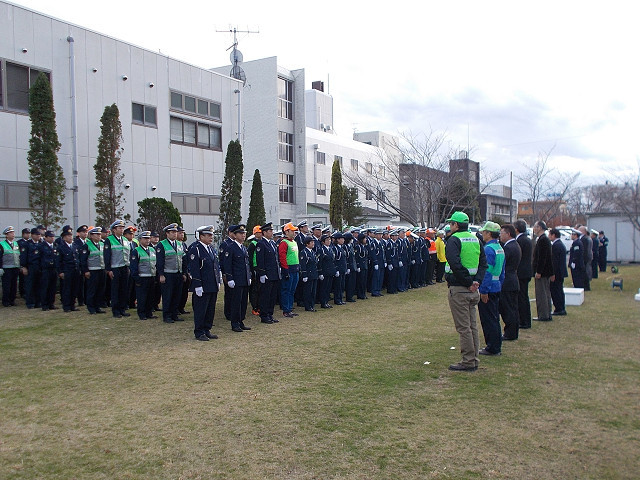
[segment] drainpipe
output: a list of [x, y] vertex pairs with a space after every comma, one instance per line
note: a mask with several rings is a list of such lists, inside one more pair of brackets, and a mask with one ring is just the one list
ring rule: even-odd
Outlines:
[[72, 149], [72, 176], [73, 208], [73, 221], [74, 229], [77, 229], [79, 225], [78, 198], [78, 171], [77, 138], [77, 120], [76, 97], [75, 72], [74, 38], [71, 35], [66, 38], [69, 44], [70, 71], [71, 106]]

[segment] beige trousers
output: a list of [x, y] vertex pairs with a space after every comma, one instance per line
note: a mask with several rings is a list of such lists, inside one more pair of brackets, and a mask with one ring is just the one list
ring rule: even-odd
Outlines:
[[478, 354], [479, 346], [479, 342], [476, 315], [477, 305], [480, 299], [480, 295], [478, 291], [474, 292], [470, 292], [467, 287], [457, 286], [451, 286], [449, 289], [449, 304], [456, 329], [460, 337], [460, 347], [462, 358], [461, 365], [472, 367], [478, 366], [479, 362]]

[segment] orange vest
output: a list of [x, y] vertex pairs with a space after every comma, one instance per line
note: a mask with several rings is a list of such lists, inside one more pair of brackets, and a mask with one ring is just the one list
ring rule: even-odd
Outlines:
[[436, 254], [437, 253], [436, 244], [436, 239], [432, 239], [429, 237], [428, 237], [430, 241], [430, 245], [428, 250], [430, 255], [432, 254]]

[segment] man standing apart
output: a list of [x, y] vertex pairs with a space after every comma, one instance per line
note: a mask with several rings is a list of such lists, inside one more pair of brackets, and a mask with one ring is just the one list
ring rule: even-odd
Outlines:
[[521, 259], [518, 265], [517, 273], [519, 284], [518, 302], [519, 328], [524, 329], [531, 328], [531, 319], [532, 321], [529, 293], [529, 283], [533, 275], [532, 266], [532, 242], [527, 233], [527, 225], [525, 221], [520, 219], [515, 222], [514, 226], [517, 232], [516, 240], [521, 250]]
[[246, 236], [245, 225], [233, 225], [229, 227], [229, 231], [234, 237], [234, 241], [229, 244], [225, 249], [224, 254], [221, 258], [229, 293], [225, 300], [230, 302], [229, 311], [232, 331], [240, 333], [244, 330], [251, 330], [251, 328], [244, 325], [243, 321], [246, 315], [248, 299], [248, 291], [251, 284], [251, 274], [248, 253], [244, 243]]
[[209, 339], [218, 339], [217, 335], [211, 334], [218, 292], [220, 287], [221, 279], [221, 273], [216, 252], [212, 245], [214, 226], [201, 226], [196, 230], [197, 241], [192, 244], [187, 253], [188, 259], [188, 271], [191, 278], [190, 289], [193, 293], [192, 298], [192, 303], [194, 315], [194, 334], [196, 339], [200, 341], [209, 341]]
[[507, 341], [517, 340], [519, 331], [518, 295], [519, 291], [519, 282], [517, 274], [517, 269], [521, 259], [521, 250], [519, 244], [515, 241], [516, 231], [513, 225], [509, 224], [504, 224], [500, 231], [500, 238], [505, 254], [505, 279], [502, 287], [500, 299], [500, 312], [505, 325], [503, 339]]
[[502, 339], [499, 314], [499, 303], [501, 287], [504, 280], [504, 263], [505, 257], [503, 249], [498, 242], [500, 227], [497, 223], [487, 221], [480, 230], [485, 244], [484, 250], [488, 266], [482, 282], [479, 288], [480, 298], [478, 309], [486, 344], [485, 348], [481, 349], [478, 353], [482, 355], [501, 355]]
[[558, 229], [554, 228], [549, 231], [549, 237], [552, 243], [552, 262], [554, 274], [554, 279], [550, 283], [550, 292], [553, 304], [555, 308], [553, 314], [555, 316], [566, 316], [565, 303], [565, 297], [563, 287], [564, 278], [568, 277], [567, 266], [566, 248], [561, 240], [561, 235]]
[[460, 348], [463, 361], [449, 366], [449, 370], [460, 371], [477, 371], [479, 361], [478, 357], [479, 345], [476, 315], [476, 306], [479, 302], [480, 297], [478, 289], [487, 269], [486, 257], [476, 236], [468, 230], [469, 217], [463, 212], [456, 212], [447, 220], [451, 227], [452, 234], [447, 243], [446, 250], [447, 263], [445, 267], [446, 277], [449, 288], [449, 303], [456, 329], [460, 337]]
[[283, 228], [285, 236], [278, 247], [280, 265], [282, 274], [281, 287], [281, 295], [280, 302], [284, 317], [291, 317], [296, 316], [292, 313], [293, 307], [294, 294], [299, 278], [299, 254], [298, 245], [294, 240], [295, 233], [298, 228], [291, 223], [287, 223]]
[[537, 237], [536, 243], [534, 249], [532, 266], [535, 276], [535, 287], [537, 314], [536, 320], [543, 321], [552, 321], [551, 308], [552, 302], [550, 288], [550, 282], [555, 280], [552, 261], [552, 248], [550, 239], [546, 235], [546, 225], [544, 221], [539, 221], [534, 224], [533, 229], [534, 233]]

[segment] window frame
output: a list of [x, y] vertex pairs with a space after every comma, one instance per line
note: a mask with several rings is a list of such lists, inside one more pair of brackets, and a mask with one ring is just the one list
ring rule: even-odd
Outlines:
[[[7, 59], [0, 58], [0, 111], [4, 111], [14, 113], [28, 115], [29, 103], [29, 91], [40, 72], [45, 73], [53, 89], [52, 78], [52, 71], [44, 68], [41, 68]], [[27, 98], [26, 109], [17, 107], [9, 106], [9, 94], [8, 69], [8, 65], [13, 65], [27, 70], [27, 92], [20, 92], [20, 96], [26, 94]], [[17, 95], [16, 91], [11, 95]]]
[[[293, 120], [293, 98], [294, 94], [293, 89], [293, 81], [279, 76], [277, 89], [278, 91], [278, 117], [290, 120]], [[284, 84], [284, 88], [280, 88], [283, 86]]]
[[[157, 107], [150, 105], [132, 101], [132, 124], [144, 126], [152, 128], [158, 128], [157, 121]], [[142, 111], [143, 117], [142, 121], [136, 120], [134, 117], [134, 106], [142, 107]], [[154, 112], [155, 122], [153, 123], [147, 120], [147, 109], [152, 109]]]
[[290, 174], [283, 173], [279, 173], [279, 202], [284, 203], [295, 204], [295, 182], [294, 175]]
[[318, 182], [316, 185], [316, 194], [319, 196], [326, 196], [326, 183], [322, 183]]
[[293, 134], [281, 131], [278, 131], [278, 160], [293, 163], [294, 161], [294, 138]]
[[[170, 90], [169, 94], [170, 98], [169, 107], [170, 105], [170, 111], [179, 112], [185, 115], [201, 118], [221, 123], [222, 111], [222, 105], [220, 102], [186, 93], [176, 90]], [[189, 110], [186, 108], [187, 98], [194, 100], [194, 110]], [[207, 103], [207, 113], [205, 114], [200, 113], [200, 103]], [[180, 107], [174, 105], [174, 98], [180, 95]], [[212, 106], [216, 106], [217, 111], [214, 115]]]
[[[173, 115], [170, 115], [170, 143], [173, 144], [181, 145], [215, 151], [222, 151], [222, 130], [221, 126], [204, 122], [199, 122], [194, 119], [188, 118], [184, 118]], [[185, 122], [195, 125], [195, 137], [193, 142], [189, 141], [185, 141]], [[181, 121], [181, 140], [174, 138], [174, 132], [171, 126], [176, 121]], [[211, 146], [211, 131], [216, 130], [219, 132], [217, 136], [220, 144]], [[201, 128], [206, 126], [208, 135], [206, 143], [201, 142]]]

